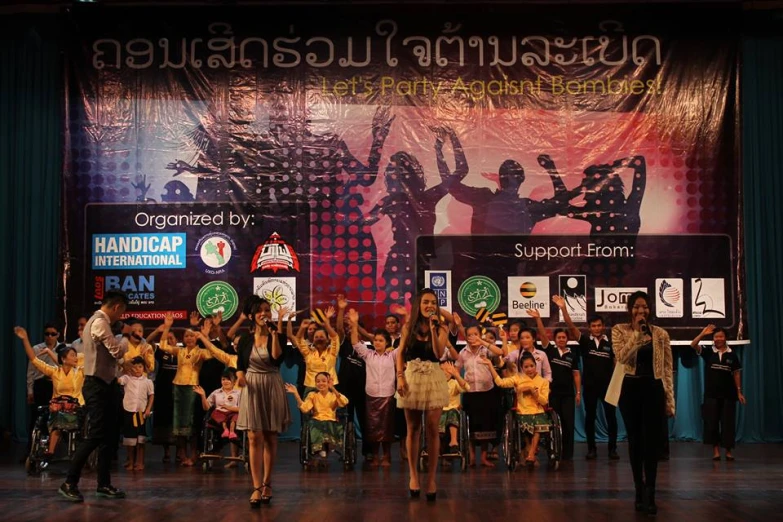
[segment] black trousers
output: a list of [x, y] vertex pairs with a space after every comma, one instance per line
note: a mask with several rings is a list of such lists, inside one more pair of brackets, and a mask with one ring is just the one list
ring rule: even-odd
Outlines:
[[36, 421], [38, 417], [38, 406], [48, 406], [53, 394], [53, 382], [48, 378], [44, 377], [33, 381], [33, 404], [29, 406], [28, 431], [28, 440], [26, 450], [26, 455], [30, 453], [32, 442], [32, 432], [35, 426]]
[[549, 395], [549, 405], [553, 408], [560, 418], [562, 429], [562, 453], [561, 458], [564, 460], [572, 460], [574, 451], [575, 408], [575, 396], [553, 395]]
[[638, 488], [643, 485], [655, 489], [662, 428], [665, 418], [665, 399], [662, 381], [650, 376], [639, 377], [626, 375], [623, 382], [619, 405], [627, 431], [630, 460], [635, 484]]
[[347, 408], [348, 417], [356, 423], [362, 435], [362, 447], [361, 452], [364, 457], [372, 452], [372, 446], [365, 435], [364, 431], [366, 402], [365, 381], [363, 377], [361, 380], [349, 376], [345, 376], [345, 380], [341, 377], [337, 388], [339, 392], [347, 397], [349, 401]]
[[736, 401], [727, 399], [705, 398], [702, 407], [702, 412], [704, 424], [703, 429], [703, 439], [705, 444], [713, 445], [717, 445], [729, 450], [733, 449], [735, 444], [735, 429]]
[[596, 451], [596, 444], [595, 427], [597, 416], [597, 410], [599, 402], [602, 404], [608, 427], [608, 435], [609, 439], [608, 444], [610, 451], [616, 450], [618, 429], [615, 406], [608, 403], [604, 400], [607, 392], [608, 382], [602, 382], [600, 383], [585, 383], [584, 388], [584, 400], [586, 413], [585, 424], [586, 437], [589, 451]]
[[80, 442], [72, 458], [67, 474], [66, 482], [72, 485], [78, 485], [82, 470], [90, 454], [97, 448], [99, 452], [97, 466], [97, 481], [98, 487], [111, 485], [110, 468], [112, 457], [117, 448], [120, 428], [120, 418], [118, 413], [121, 405], [121, 390], [116, 380], [108, 383], [94, 376], [86, 376], [83, 387], [83, 394], [85, 401], [84, 409], [87, 415], [86, 420], [87, 426], [85, 438]]

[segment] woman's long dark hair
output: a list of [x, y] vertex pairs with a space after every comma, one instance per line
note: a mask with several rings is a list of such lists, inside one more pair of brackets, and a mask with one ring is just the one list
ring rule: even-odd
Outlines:
[[259, 296], [254, 294], [245, 299], [242, 310], [246, 317], [251, 320], [250, 331], [254, 333], [256, 325], [255, 320], [255, 315], [259, 313], [263, 303], [271, 306], [269, 302]]
[[[437, 297], [433, 290], [426, 288], [418, 293], [413, 302], [411, 313], [408, 320], [408, 333], [404, 349], [405, 350], [411, 347], [416, 340], [416, 335], [418, 332], [421, 324], [425, 324], [427, 327], [427, 335], [429, 338], [429, 318], [422, 317], [421, 312], [421, 301], [424, 295], [432, 295]], [[436, 316], [440, 315], [439, 308], [436, 303]]]

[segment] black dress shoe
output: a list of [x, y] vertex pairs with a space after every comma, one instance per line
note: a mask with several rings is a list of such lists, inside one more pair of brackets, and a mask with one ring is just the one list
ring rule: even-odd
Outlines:
[[426, 493], [426, 499], [428, 502], [432, 502], [436, 501], [437, 497], [437, 492], [434, 492], [430, 493]]
[[419, 489], [410, 489], [409, 492], [411, 498], [419, 498], [420, 496], [421, 490]]
[[620, 458], [619, 454], [618, 454], [616, 449], [613, 449], [609, 451], [609, 459], [612, 460], [619, 460]]
[[84, 502], [84, 497], [80, 492], [77, 486], [64, 482], [58, 490], [58, 494], [59, 494], [68, 500], [72, 502]]
[[597, 457], [597, 453], [595, 449], [590, 449], [592, 450], [589, 450], [585, 457], [587, 461], [588, 460], [595, 460]]
[[126, 497], [126, 493], [123, 491], [114, 487], [111, 484], [106, 486], [99, 486], [96, 491], [96, 495], [99, 497], [113, 499], [122, 499]]

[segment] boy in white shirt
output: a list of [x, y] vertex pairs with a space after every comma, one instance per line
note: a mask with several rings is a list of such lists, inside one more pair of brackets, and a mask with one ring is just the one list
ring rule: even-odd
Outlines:
[[144, 450], [146, 439], [146, 433], [145, 422], [151, 413], [154, 400], [154, 384], [146, 375], [144, 360], [140, 355], [131, 360], [131, 366], [130, 373], [119, 377], [118, 383], [124, 387], [123, 408], [123, 445], [126, 446], [128, 455], [126, 469], [139, 471], [144, 469]]

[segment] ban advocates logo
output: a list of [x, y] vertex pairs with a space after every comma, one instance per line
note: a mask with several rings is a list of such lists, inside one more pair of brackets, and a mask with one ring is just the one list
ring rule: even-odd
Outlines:
[[475, 316], [480, 309], [484, 308], [490, 313], [494, 312], [499, 306], [501, 299], [501, 292], [499, 286], [491, 279], [485, 276], [472, 276], [465, 280], [461, 285], [458, 292], [458, 302], [461, 308], [471, 316]]
[[223, 273], [226, 271], [225, 267], [229, 262], [233, 254], [236, 249], [236, 245], [230, 237], [222, 233], [210, 233], [201, 238], [197, 244], [196, 251], [199, 255], [201, 260], [206, 266], [205, 272], [214, 275]]
[[288, 270], [300, 272], [299, 261], [297, 255], [293, 248], [282, 239], [275, 231], [262, 245], [258, 246], [252, 259], [251, 263], [250, 272], [271, 270], [274, 274], [279, 270]]
[[96, 304], [101, 303], [107, 291], [119, 291], [124, 292], [127, 296], [129, 301], [129, 305], [149, 305], [155, 303], [155, 275], [140, 276], [128, 275], [124, 276], [112, 275], [110, 276], [95, 276], [94, 281], [94, 299]]
[[550, 317], [550, 312], [549, 301], [550, 297], [549, 284], [549, 277], [538, 276], [532, 277], [509, 276], [508, 279], [508, 307], [509, 317], [528, 317], [527, 310], [533, 309], [538, 311], [542, 317]]
[[655, 279], [656, 299], [656, 305], [655, 310], [657, 318], [682, 318], [684, 314], [683, 285], [683, 279], [674, 278]]
[[269, 302], [272, 312], [272, 318], [276, 320], [280, 309], [287, 308], [292, 311], [296, 310], [296, 277], [263, 277], [261, 278], [254, 278], [253, 286], [254, 290], [254, 294], [259, 296]]
[[203, 286], [199, 291], [196, 298], [197, 309], [202, 316], [213, 315], [219, 312], [223, 312], [223, 320], [228, 319], [234, 315], [238, 308], [239, 304], [239, 298], [237, 292], [231, 285], [223, 281], [212, 281]]
[[[573, 322], [587, 322], [587, 310], [586, 291], [587, 287], [585, 275], [558, 275], [559, 294], [565, 302], [566, 309]], [[559, 310], [559, 321], [563, 322], [564, 318]]]
[[447, 310], [451, 310], [451, 270], [425, 270], [425, 286], [433, 290], [438, 300], [438, 306]]
[[722, 278], [691, 278], [692, 314], [692, 318], [726, 318], [725, 290], [725, 280]]
[[595, 290], [595, 312], [627, 312], [627, 305], [630, 295], [637, 291], [647, 292], [647, 287], [597, 287]]

